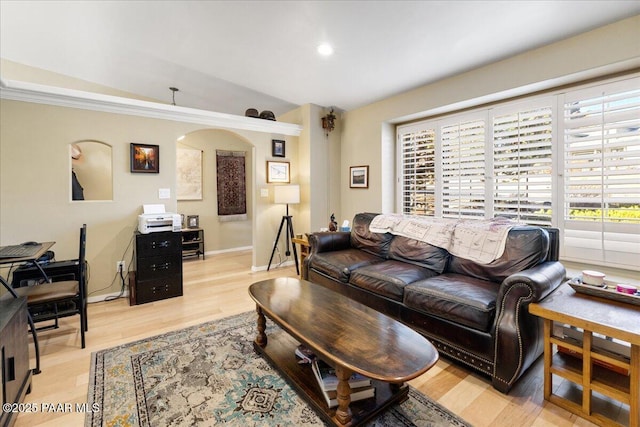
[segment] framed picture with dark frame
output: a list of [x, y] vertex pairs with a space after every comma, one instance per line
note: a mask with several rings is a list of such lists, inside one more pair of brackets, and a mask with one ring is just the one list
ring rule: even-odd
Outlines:
[[285, 141], [283, 140], [272, 140], [272, 156], [275, 157], [285, 157]]
[[159, 173], [159, 145], [154, 145], [131, 143], [130, 146], [130, 165], [132, 173]]
[[364, 166], [350, 166], [350, 188], [368, 188], [368, 180], [369, 166], [368, 165]]
[[193, 229], [194, 228], [199, 228], [199, 215], [188, 215], [187, 218], [187, 228]]
[[290, 183], [290, 162], [271, 161], [267, 161], [267, 183]]

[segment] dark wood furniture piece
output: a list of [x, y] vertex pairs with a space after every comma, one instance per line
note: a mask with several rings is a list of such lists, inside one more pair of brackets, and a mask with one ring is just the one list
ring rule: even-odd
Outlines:
[[182, 296], [183, 292], [182, 265], [182, 233], [168, 231], [143, 234], [136, 232], [135, 241], [135, 271], [130, 276], [130, 305], [141, 304], [168, 298]]
[[[31, 389], [32, 372], [29, 368], [29, 355], [27, 333], [27, 306], [25, 298], [0, 300], [0, 352], [2, 360], [1, 372], [2, 380], [0, 394], [0, 399], [3, 405], [8, 404], [19, 403], [23, 401], [25, 394], [29, 393]], [[13, 425], [19, 411], [5, 411], [4, 406], [0, 416], [0, 426], [4, 427]]]
[[[600, 425], [606, 426], [619, 424], [594, 411], [592, 393], [597, 392], [623, 403], [629, 405], [629, 427], [640, 427], [640, 307], [629, 304], [577, 293], [567, 284], [563, 285], [539, 303], [533, 303], [528, 307], [531, 313], [544, 319], [544, 398], [549, 401], [569, 411]], [[630, 360], [599, 350], [592, 345], [594, 333], [600, 334], [630, 343]], [[577, 402], [555, 394], [552, 381], [554, 374], [581, 386], [582, 390], [581, 402]], [[554, 334], [553, 329], [554, 321], [583, 329], [582, 345]], [[629, 375], [622, 375], [593, 364], [594, 360], [602, 361], [629, 371]], [[553, 352], [553, 344], [563, 346], [581, 355], [582, 361], [567, 355]]]
[[[40, 247], [38, 251], [28, 257], [0, 258], [0, 264], [10, 264], [28, 262], [32, 262], [38, 259], [48, 251], [56, 242], [40, 242]], [[36, 366], [32, 373], [36, 374], [40, 374], [40, 359], [39, 344], [36, 329], [31, 315], [27, 312], [27, 318], [33, 339], [36, 359]], [[19, 298], [15, 291], [4, 278], [0, 275], [0, 282], [5, 288], [10, 296], [14, 298]], [[39, 264], [34, 262], [35, 266], [39, 269], [45, 281], [48, 281], [49, 279], [46, 273]]]
[[204, 230], [201, 228], [187, 228], [181, 230], [182, 236], [182, 254], [183, 258], [195, 256], [199, 258], [201, 255], [203, 260], [205, 259], [204, 236]]
[[[277, 368], [292, 386], [303, 396], [325, 421], [340, 426], [347, 425], [356, 426], [377, 415], [391, 405], [407, 399], [408, 387], [404, 382], [419, 376], [433, 366], [438, 358], [438, 352], [427, 339], [396, 320], [319, 285], [295, 278], [285, 277], [261, 281], [251, 285], [248, 292], [257, 304], [258, 321], [258, 333], [253, 347]], [[338, 408], [328, 409], [310, 365], [297, 364], [295, 350], [299, 343], [304, 344], [323, 360], [333, 366], [340, 381], [338, 387]], [[376, 389], [374, 398], [350, 403], [350, 390], [348, 379], [354, 371], [371, 378]], [[266, 321], [266, 315], [285, 331], [267, 337], [265, 333]]]

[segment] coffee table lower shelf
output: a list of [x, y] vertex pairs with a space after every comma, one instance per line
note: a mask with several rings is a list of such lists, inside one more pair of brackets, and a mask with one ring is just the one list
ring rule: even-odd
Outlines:
[[[269, 361], [273, 367], [279, 371], [291, 386], [295, 389], [326, 422], [337, 425], [341, 425], [335, 420], [335, 408], [328, 408], [316, 379], [309, 364], [298, 364], [295, 355], [295, 350], [299, 343], [285, 332], [280, 332], [268, 335], [268, 343], [264, 348], [254, 343], [254, 349]], [[376, 388], [375, 397], [350, 403], [352, 418], [351, 426], [359, 425], [377, 416], [390, 406], [403, 401], [407, 399], [409, 388], [406, 384], [397, 385], [376, 380], [372, 380], [372, 385]]]

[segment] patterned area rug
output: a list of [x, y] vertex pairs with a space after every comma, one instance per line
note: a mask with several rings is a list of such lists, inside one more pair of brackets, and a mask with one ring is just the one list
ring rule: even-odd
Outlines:
[[[85, 426], [207, 426], [221, 424], [236, 426], [324, 426], [323, 422], [309, 406], [299, 397], [267, 362], [255, 353], [252, 343], [256, 333], [256, 313], [249, 312], [92, 353], [88, 403], [99, 405], [100, 411], [87, 414]], [[367, 425], [372, 426], [468, 426], [465, 422], [411, 387], [408, 400], [393, 407]], [[275, 333], [278, 327], [268, 320], [267, 334]]]

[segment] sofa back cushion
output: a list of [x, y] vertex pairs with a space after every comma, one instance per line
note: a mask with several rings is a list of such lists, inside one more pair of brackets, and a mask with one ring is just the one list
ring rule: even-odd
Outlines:
[[549, 249], [549, 234], [542, 228], [533, 226], [521, 225], [513, 228], [509, 231], [504, 252], [501, 257], [488, 264], [479, 264], [473, 261], [451, 255], [447, 270], [448, 272], [461, 274], [500, 283], [510, 275], [532, 267], [546, 260]]
[[413, 264], [427, 268], [438, 273], [443, 273], [447, 264], [449, 254], [445, 249], [437, 247], [421, 241], [402, 236], [394, 236], [390, 243], [389, 254], [389, 258]]
[[351, 247], [359, 249], [386, 259], [388, 256], [390, 244], [393, 237], [390, 233], [373, 233], [369, 231], [369, 226], [374, 217], [378, 215], [374, 213], [360, 213], [355, 215], [352, 225], [351, 234]]

